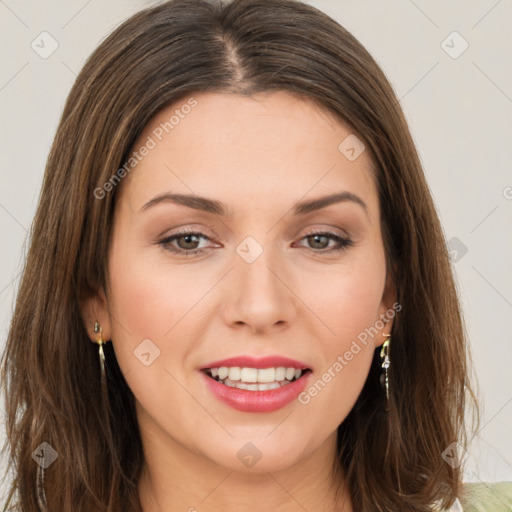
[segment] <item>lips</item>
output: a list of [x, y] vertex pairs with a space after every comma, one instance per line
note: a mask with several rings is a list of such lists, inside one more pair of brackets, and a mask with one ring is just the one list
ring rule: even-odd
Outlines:
[[269, 356], [257, 359], [250, 356], [240, 356], [232, 358], [214, 361], [200, 368], [200, 372], [208, 390], [221, 402], [239, 411], [260, 413], [275, 411], [291, 403], [305, 388], [312, 372], [308, 366], [302, 362], [281, 356]]
[[299, 379], [275, 389], [264, 391], [252, 391], [230, 387], [215, 380], [203, 372], [200, 372], [203, 378], [207, 388], [219, 401], [239, 411], [257, 413], [272, 412], [282, 408], [294, 401], [305, 388], [311, 376], [311, 372], [307, 370]]
[[239, 356], [221, 360], [214, 361], [200, 367], [201, 370], [214, 368], [227, 367], [245, 367], [263, 369], [273, 367], [291, 367], [304, 370], [311, 369], [307, 364], [290, 358], [274, 355], [276, 356], [267, 356], [260, 358], [255, 358], [251, 356]]

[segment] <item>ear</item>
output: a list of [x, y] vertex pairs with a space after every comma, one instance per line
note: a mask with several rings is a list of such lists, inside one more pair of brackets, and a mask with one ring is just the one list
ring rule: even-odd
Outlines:
[[403, 308], [397, 301], [396, 287], [391, 272], [387, 272], [386, 281], [379, 310], [379, 318], [376, 323], [379, 329], [379, 334], [374, 337], [375, 348], [381, 346], [388, 337], [391, 332], [396, 314]]
[[111, 319], [104, 290], [101, 288], [97, 293], [87, 298], [82, 302], [81, 307], [82, 318], [91, 341], [96, 341], [100, 335], [93, 331], [95, 324], [97, 321], [102, 330], [102, 336], [104, 341], [110, 341], [112, 333], [111, 326]]

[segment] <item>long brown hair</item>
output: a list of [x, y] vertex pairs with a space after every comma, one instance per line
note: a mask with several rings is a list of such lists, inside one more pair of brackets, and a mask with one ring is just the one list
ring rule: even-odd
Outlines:
[[111, 187], [100, 200], [95, 193], [128, 160], [132, 146], [150, 119], [165, 106], [205, 91], [250, 95], [261, 91], [286, 90], [316, 103], [350, 126], [372, 154], [381, 208], [382, 227], [388, 267], [393, 274], [401, 310], [395, 319], [392, 333], [389, 412], [385, 410], [385, 395], [379, 383], [380, 359], [376, 349], [369, 377], [353, 409], [338, 429], [338, 462], [346, 474], [355, 511], [426, 510], [437, 499], [446, 507], [460, 491], [461, 468], [443, 461], [442, 452], [454, 442], [466, 447], [465, 408], [474, 397], [468, 382], [468, 358], [463, 321], [442, 228], [399, 102], [381, 69], [356, 38], [325, 14], [296, 0], [174, 0], [141, 11], [123, 23], [92, 53], [72, 87], [47, 161], [41, 195], [30, 235], [30, 244], [2, 363], [2, 378], [6, 403], [7, 448], [14, 479], [10, 488], [21, 512], [37, 512], [36, 465], [31, 453], [45, 441], [58, 453], [58, 458], [46, 471], [46, 494], [50, 510], [141, 511], [136, 487], [144, 459], [132, 394], [116, 362], [111, 344], [106, 345], [109, 409], [108, 418], [102, 406], [97, 346], [91, 343], [81, 318], [80, 301], [108, 284], [107, 258], [117, 187]]

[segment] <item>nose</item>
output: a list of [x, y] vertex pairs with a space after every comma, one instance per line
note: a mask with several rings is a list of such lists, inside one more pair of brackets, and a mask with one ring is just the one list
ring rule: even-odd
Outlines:
[[291, 274], [280, 261], [276, 253], [265, 246], [262, 253], [251, 263], [235, 254], [234, 267], [230, 274], [230, 278], [223, 303], [223, 308], [224, 321], [233, 327], [242, 328], [248, 328], [254, 333], [269, 333], [284, 329], [292, 323], [296, 317], [297, 312], [296, 297], [293, 293], [293, 286]]

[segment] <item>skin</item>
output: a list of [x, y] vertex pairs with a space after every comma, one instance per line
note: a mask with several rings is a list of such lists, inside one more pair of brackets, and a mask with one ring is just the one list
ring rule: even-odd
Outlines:
[[[387, 276], [377, 194], [369, 151], [350, 162], [337, 148], [352, 130], [321, 108], [291, 93], [280, 91], [248, 97], [214, 93], [193, 94], [198, 103], [121, 183], [109, 254], [109, 278], [107, 294], [103, 289], [85, 305], [84, 314], [93, 341], [97, 337], [92, 330], [95, 319], [101, 323], [105, 340], [112, 340], [119, 365], [134, 394], [146, 461], [139, 487], [144, 512], [205, 511], [259, 511], [335, 510], [352, 511], [342, 472], [336, 479], [332, 471], [336, 452], [336, 431], [353, 406], [367, 378], [374, 350], [383, 343], [393, 321], [372, 338], [306, 406], [295, 400], [280, 410], [264, 413], [239, 412], [222, 403], [208, 391], [197, 368], [209, 362], [238, 355], [260, 356], [277, 354], [306, 362], [313, 371], [309, 383], [315, 382], [348, 349], [360, 333], [373, 324], [395, 303], [394, 285]], [[140, 211], [150, 199], [167, 192], [198, 195], [222, 201], [233, 217], [227, 218], [165, 201]], [[366, 203], [366, 209], [352, 201], [344, 201], [299, 217], [292, 213], [296, 202], [322, 197], [337, 191], [349, 191]], [[202, 232], [206, 237], [178, 238], [168, 244], [185, 252], [202, 247], [203, 253], [184, 257], [156, 242], [181, 228]], [[248, 236], [252, 236], [264, 251], [252, 264], [241, 258], [235, 248]], [[162, 110], [147, 126], [134, 147], [138, 149], [157, 126], [167, 120], [186, 100]], [[147, 367], [133, 353], [145, 338], [159, 348], [161, 354]], [[245, 467], [236, 454], [248, 441], [254, 444], [263, 456], [253, 467]], [[307, 236], [313, 231], [330, 232], [351, 240], [353, 244], [336, 252], [337, 241]], [[341, 502], [335, 505], [334, 488], [341, 488]]]

